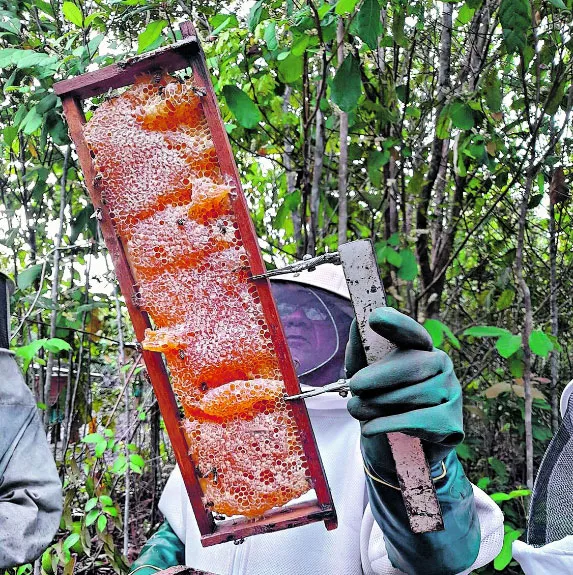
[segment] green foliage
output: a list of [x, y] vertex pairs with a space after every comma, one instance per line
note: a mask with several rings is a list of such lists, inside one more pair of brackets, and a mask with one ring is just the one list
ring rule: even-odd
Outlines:
[[508, 52], [517, 52], [521, 51], [525, 48], [527, 41], [527, 35], [531, 22], [531, 9], [529, 0], [502, 0], [500, 6], [499, 13], [500, 21], [503, 31], [504, 41]]
[[81, 28], [83, 25], [83, 16], [81, 10], [77, 5], [69, 1], [67, 1], [62, 4], [62, 11], [66, 19], [76, 26]]
[[168, 22], [165, 20], [156, 20], [158, 21], [153, 21], [148, 24], [145, 29], [138, 37], [138, 53], [141, 53], [153, 48], [157, 47], [157, 42], [160, 38], [162, 30], [167, 26]]
[[262, 119], [261, 113], [256, 105], [245, 92], [233, 85], [228, 85], [223, 87], [223, 94], [227, 104], [240, 125], [246, 128], [255, 128]]
[[332, 100], [340, 109], [346, 112], [350, 112], [355, 109], [362, 92], [362, 85], [360, 75], [359, 61], [353, 55], [349, 54], [338, 69], [332, 82], [331, 89]]
[[26, 372], [31, 362], [42, 349], [57, 354], [63, 351], [72, 349], [68, 342], [58, 338], [43, 338], [41, 339], [35, 340], [27, 345], [15, 348], [15, 353], [18, 357], [22, 357], [24, 361], [23, 366], [24, 371]]
[[353, 29], [358, 37], [359, 37], [373, 50], [377, 49], [378, 38], [382, 31], [382, 25], [380, 19], [380, 6], [377, 0], [363, 0], [362, 4], [354, 21]]
[[[557, 292], [560, 333], [550, 337], [548, 198], [556, 168], [563, 165], [568, 188], [573, 144], [562, 124], [569, 107], [571, 44], [562, 40], [570, 35], [570, 4], [555, 0], [533, 9], [537, 28], [535, 52], [529, 34], [531, 15], [526, 0], [505, 0], [482, 21], [477, 33], [471, 23], [482, 3], [476, 0], [453, 4], [452, 52], [448, 69], [440, 69], [444, 4], [344, 0], [311, 4], [252, 2], [247, 13], [228, 3], [194, 5], [197, 27], [268, 267], [278, 267], [309, 252], [309, 196], [315, 162], [317, 108], [323, 113], [325, 142], [315, 232], [317, 253], [338, 248], [341, 109], [348, 113], [347, 239], [373, 238], [390, 303], [423, 321], [435, 342], [450, 354], [464, 390], [466, 441], [457, 450], [471, 479], [490, 494], [519, 492], [524, 481], [524, 354], [520, 337], [524, 330], [524, 298], [515, 271], [521, 197], [528, 188], [523, 272], [530, 289], [535, 328], [530, 339], [533, 406], [533, 447], [536, 467], [551, 435], [550, 353], [558, 353], [561, 372], [556, 394], [570, 377], [571, 321], [567, 296], [571, 291], [571, 211], [568, 203], [557, 204]], [[44, 573], [127, 571], [121, 554], [126, 472], [130, 474], [138, 531], [150, 529], [149, 509], [136, 496], [170, 454], [162, 440], [157, 452], [150, 453], [151, 395], [136, 369], [128, 389], [135, 437], [122, 437], [124, 397], [108, 422], [132, 363], [117, 365], [117, 329], [109, 275], [102, 270], [103, 254], [96, 222], [73, 156], [68, 165], [58, 298], [51, 300], [54, 235], [58, 226], [59, 190], [69, 138], [53, 83], [172, 42], [177, 22], [188, 18], [180, 2], [65, 2], [59, 4], [6, 2], [0, 24], [0, 72], [4, 101], [0, 138], [0, 156], [3, 162], [0, 259], [18, 281], [12, 300], [16, 326], [26, 318], [13, 343], [20, 351], [31, 389], [45, 375], [49, 346], [45, 347], [52, 311], [56, 312], [56, 335], [72, 349], [51, 347], [63, 368], [71, 357], [71, 381], [77, 385], [69, 450], [56, 449], [66, 485], [65, 518], [60, 531], [42, 560]], [[524, 498], [496, 496], [507, 518], [506, 544], [496, 566], [508, 575], [518, 573], [508, 553], [512, 536], [526, 526]], [[65, 414], [63, 392], [55, 405], [38, 396], [44, 413], [55, 422]], [[342, 69], [338, 60], [336, 34], [339, 21], [344, 31]], [[115, 382], [103, 391], [97, 372]], [[135, 341], [125, 316], [125, 341]], [[86, 106], [88, 117], [100, 102], [94, 99]], [[131, 556], [144, 539], [129, 542]], [[435, 151], [443, 149], [443, 158], [435, 165]], [[50, 436], [57, 435], [57, 424], [49, 423]], [[491, 565], [480, 572], [492, 575]]]
[[435, 319], [426, 319], [423, 325], [432, 337], [433, 345], [438, 348], [442, 348], [446, 337], [450, 344], [456, 349], [460, 349], [461, 345], [458, 339], [447, 325], [440, 321]]
[[547, 357], [550, 351], [554, 348], [553, 344], [550, 339], [543, 331], [539, 330], [535, 330], [530, 334], [529, 343], [532, 352], [542, 357]]

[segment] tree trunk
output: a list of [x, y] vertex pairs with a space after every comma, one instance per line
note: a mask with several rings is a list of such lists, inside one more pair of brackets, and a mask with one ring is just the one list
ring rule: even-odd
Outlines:
[[[51, 297], [52, 309], [50, 315], [50, 327], [49, 338], [55, 338], [57, 326], [58, 300], [60, 275], [59, 271], [60, 261], [60, 250], [64, 229], [64, 224], [66, 201], [67, 174], [71, 148], [68, 146], [64, 155], [62, 173], [60, 184], [59, 228], [54, 240], [54, 251], [51, 292]], [[53, 352], [48, 352], [48, 356], [46, 370], [46, 377], [44, 387], [44, 400], [46, 407], [44, 413], [44, 428], [47, 429], [50, 418], [50, 397], [54, 356]]]
[[[289, 194], [293, 193], [296, 189], [296, 180], [297, 178], [296, 171], [292, 169], [292, 157], [294, 146], [289, 135], [286, 133], [283, 142], [284, 149], [283, 156], [283, 163], [285, 167], [286, 176], [287, 192]], [[302, 223], [301, 216], [295, 209], [291, 213], [291, 217], [293, 225], [293, 233], [296, 246], [296, 253], [302, 258]], [[289, 109], [289, 103], [292, 92], [292, 86], [286, 86], [283, 98], [283, 113], [286, 114]]]
[[[555, 205], [553, 201], [550, 201], [549, 214], [549, 218], [550, 270], [550, 306], [551, 332], [554, 337], [558, 339], [559, 331], [558, 317], [559, 311], [557, 297], [557, 237], [555, 221]], [[557, 389], [559, 377], [559, 353], [557, 349], [551, 350], [551, 376], [550, 393], [552, 417], [551, 418], [551, 425], [553, 433], [556, 433], [559, 425], [559, 405]]]
[[[339, 198], [338, 211], [338, 244], [344, 244], [347, 240], [348, 216], [347, 187], [348, 177], [348, 115], [345, 111], [340, 111], [339, 116], [339, 144], [340, 150], [339, 154], [338, 175], [338, 194]], [[337, 52], [338, 64], [339, 68], [344, 59], [344, 26], [342, 17], [338, 19], [337, 32], [337, 43], [338, 47]]]
[[[320, 198], [320, 186], [322, 177], [325, 146], [324, 131], [324, 116], [320, 108], [320, 103], [319, 99], [322, 92], [322, 79], [317, 90], [316, 114], [315, 121], [315, 136], [314, 155], [312, 179], [309, 204], [310, 210], [310, 225], [308, 247], [308, 253], [313, 256], [316, 255], [316, 246], [318, 227], [319, 204]], [[321, 69], [321, 78], [325, 70]]]
[[523, 377], [525, 400], [525, 408], [524, 417], [526, 448], [526, 484], [529, 489], [533, 488], [534, 475], [533, 468], [533, 450], [532, 417], [531, 364], [531, 351], [529, 340], [533, 327], [533, 314], [529, 287], [525, 279], [523, 262], [526, 222], [527, 224], [527, 211], [534, 174], [528, 173], [520, 208], [518, 237], [515, 264], [518, 283], [522, 294], [524, 310], [524, 322], [522, 332], [522, 345], [524, 353], [523, 360], [524, 364]]
[[444, 107], [447, 94], [451, 83], [450, 74], [452, 32], [452, 18], [453, 4], [444, 2], [443, 6], [438, 77], [437, 100], [435, 112], [436, 128], [432, 149], [430, 163], [426, 177], [426, 182], [421, 191], [421, 195], [416, 214], [416, 222], [418, 237], [416, 243], [416, 250], [420, 267], [423, 290], [429, 290], [426, 296], [426, 309], [424, 315], [429, 315], [427, 306], [437, 300], [438, 304], [433, 306], [435, 310], [438, 306], [442, 294], [435, 289], [428, 289], [434, 279], [430, 258], [430, 246], [429, 237], [431, 232], [428, 228], [428, 213], [434, 187], [440, 169], [444, 169], [444, 147], [443, 140], [437, 136], [437, 121]]

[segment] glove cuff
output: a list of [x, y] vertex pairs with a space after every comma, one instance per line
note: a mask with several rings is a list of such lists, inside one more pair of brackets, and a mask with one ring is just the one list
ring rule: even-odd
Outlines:
[[478, 554], [480, 545], [480, 528], [471, 484], [466, 477], [454, 451], [443, 460], [448, 473], [440, 477], [441, 461], [432, 467], [432, 475], [435, 481], [436, 493], [441, 509], [445, 527], [443, 531], [433, 532], [414, 535], [410, 530], [409, 521], [401, 494], [392, 483], [385, 480], [379, 481], [367, 474], [368, 495], [372, 512], [383, 533], [389, 559], [394, 567], [410, 575], [453, 575], [462, 572], [473, 564]]

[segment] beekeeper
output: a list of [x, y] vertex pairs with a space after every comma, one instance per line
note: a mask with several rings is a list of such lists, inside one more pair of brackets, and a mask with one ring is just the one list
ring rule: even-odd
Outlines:
[[9, 302], [10, 280], [0, 271], [0, 570], [21, 565], [35, 560], [50, 543], [58, 528], [62, 510], [62, 499], [61, 486], [54, 461], [45, 436], [34, 397], [26, 385], [9, 346]]
[[[398, 346], [379, 363], [367, 366], [355, 323], [351, 325], [353, 314], [341, 267], [324, 265], [296, 277], [282, 276], [273, 282], [273, 292], [301, 384], [321, 386], [336, 380], [346, 371], [353, 397], [349, 399], [328, 393], [305, 400], [338, 515], [338, 528], [328, 532], [321, 522], [249, 538], [242, 544], [225, 543], [204, 549], [179, 469], [173, 470], [158, 505], [167, 520], [145, 546], [138, 560], [132, 566], [132, 573], [148, 575], [177, 564], [221, 575], [241, 574], [258, 575], [349, 575], [376, 574], [449, 575], [468, 573], [494, 559], [503, 543], [503, 516], [493, 501], [467, 480], [454, 449], [463, 439], [462, 392], [449, 357], [433, 347], [429, 333], [414, 320], [390, 308], [376, 309], [369, 318], [372, 329]], [[422, 438], [446, 525], [444, 531], [418, 535], [411, 533], [385, 433], [400, 431]]]
[[514, 541], [513, 546], [513, 556], [519, 563], [526, 575], [552, 575], [573, 573], [573, 380], [566, 387], [561, 396], [561, 414], [563, 419], [560, 427], [550, 444], [544, 456], [537, 475], [530, 504], [528, 525], [525, 541]]

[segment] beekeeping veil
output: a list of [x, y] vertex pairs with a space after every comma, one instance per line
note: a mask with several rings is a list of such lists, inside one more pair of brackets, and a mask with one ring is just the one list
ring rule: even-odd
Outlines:
[[[314, 386], [322, 386], [343, 377], [344, 355], [349, 333], [350, 324], [354, 315], [342, 267], [332, 264], [325, 264], [318, 267], [313, 272], [305, 271], [299, 274], [286, 274], [273, 279], [272, 288], [287, 340], [299, 379], [302, 384]], [[319, 333], [320, 337], [311, 343], [310, 331]], [[298, 326], [293, 325], [297, 316], [300, 321]]]
[[560, 427], [551, 442], [543, 458], [534, 486], [531, 502], [527, 538], [529, 545], [540, 546], [556, 541], [573, 534], [573, 381], [566, 387], [561, 399], [561, 411], [563, 419]]

